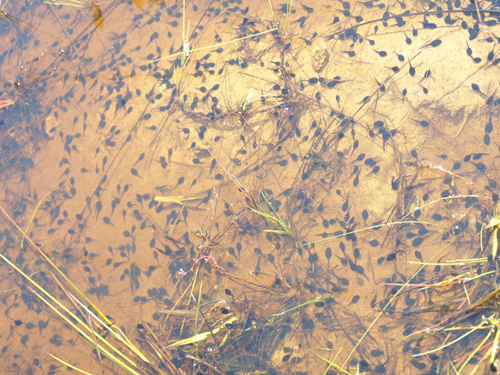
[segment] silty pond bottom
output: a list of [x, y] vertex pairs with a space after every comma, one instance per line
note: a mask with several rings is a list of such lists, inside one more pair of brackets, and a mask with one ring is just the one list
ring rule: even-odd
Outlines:
[[497, 307], [498, 156], [500, 3], [496, 1], [361, 1], [221, 1], [4, 1], [0, 2], [0, 144], [0, 214], [2, 316], [0, 325], [2, 373], [58, 374], [76, 368], [92, 373], [181, 374], [409, 374], [487, 373], [496, 369], [499, 315]]

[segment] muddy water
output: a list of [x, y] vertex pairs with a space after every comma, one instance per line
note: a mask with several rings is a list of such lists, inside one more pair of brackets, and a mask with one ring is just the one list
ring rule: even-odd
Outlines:
[[[215, 336], [199, 343], [165, 348], [163, 353], [182, 373], [333, 374], [341, 368], [350, 373], [399, 374], [448, 373], [454, 360], [476, 348], [482, 337], [472, 335], [469, 342], [427, 355], [418, 354], [439, 347], [444, 336], [411, 335], [437, 323], [456, 302], [462, 286], [422, 290], [399, 286], [407, 282], [428, 284], [455, 271], [436, 262], [477, 257], [489, 238], [479, 238], [480, 227], [488, 223], [497, 199], [498, 65], [500, 8], [494, 3], [428, 2], [292, 2], [217, 2], [131, 1], [47, 3], [2, 2], [0, 22], [1, 103], [1, 205], [21, 230], [2, 215], [1, 252], [71, 309], [75, 309], [55, 281], [50, 266], [26, 240], [21, 248], [23, 230], [91, 301], [114, 321], [161, 371], [167, 370], [147, 341], [162, 348], [199, 333], [212, 331]], [[23, 373], [67, 372], [66, 366], [48, 357], [47, 352], [92, 373], [122, 371], [106, 359], [99, 360], [89, 344], [78, 337], [28, 288], [29, 284], [11, 267], [2, 263], [2, 370]], [[218, 331], [225, 315], [233, 319]], [[152, 332], [145, 340], [144, 325]]]

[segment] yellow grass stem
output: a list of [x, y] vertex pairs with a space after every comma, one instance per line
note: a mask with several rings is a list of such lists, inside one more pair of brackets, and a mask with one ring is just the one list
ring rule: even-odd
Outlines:
[[[79, 293], [82, 298], [93, 308], [110, 327], [115, 325], [103, 314], [100, 311], [74, 284], [52, 261], [39, 246], [37, 246], [31, 238], [25, 237], [30, 244], [58, 273], [75, 291]], [[2, 258], [28, 280], [35, 285], [55, 302], [67, 311], [69, 313], [74, 315], [47, 292], [37, 284], [28, 276], [23, 273], [20, 269], [1, 254], [0, 255]], [[128, 347], [141, 358], [145, 361], [148, 362], [147, 358], [134, 346], [126, 336], [118, 327], [114, 327], [123, 337], [126, 342]], [[0, 210], [10, 223], [21, 233], [23, 233], [22, 229], [17, 224], [4, 209], [1, 205]], [[83, 322], [84, 326], [86, 326]]]
[[[342, 373], [347, 375], [351, 375], [351, 373], [334, 363], [335, 360], [338, 355], [338, 353], [335, 358], [331, 361], [323, 357], [318, 354], [314, 353], [316, 356], [324, 361], [330, 365], [324, 373], [325, 375], [329, 368], [333, 366], [334, 368]], [[339, 352], [340, 354], [340, 351]]]
[[[27, 280], [35, 287], [44, 294], [72, 318], [84, 327], [90, 332], [93, 332], [85, 323], [63, 305], [36, 282], [27, 275], [6, 257], [0, 253], [0, 257]], [[88, 342], [92, 344], [92, 340], [81, 328], [77, 326], [66, 316], [40, 294], [33, 289], [29, 288], [35, 294], [45, 303], [58, 315], [76, 331], [82, 335]], [[98, 336], [101, 341], [108, 345], [113, 350], [119, 354], [132, 365], [135, 367], [134, 362], [127, 357], [99, 335]], [[101, 348], [102, 352], [111, 359], [114, 358], [112, 354], [104, 348]], [[130, 368], [126, 364], [115, 358], [118, 362], [124, 366], [124, 368]], [[137, 374], [134, 370], [130, 369], [132, 374]]]
[[[41, 295], [34, 290], [32, 288], [31, 291], [56, 313], [61, 318], [68, 324], [76, 331], [81, 334], [84, 339], [91, 345], [93, 345], [92, 338], [72, 322], [69, 318], [64, 315], [60, 311]], [[125, 363], [120, 360], [104, 347], [100, 347], [101, 352], [105, 355], [112, 361], [116, 364], [130, 373], [134, 375], [141, 375]], [[136, 367], [135, 363], [114, 347], [108, 342], [104, 339], [97, 335], [104, 342], [112, 348], [115, 352], [119, 354], [132, 365]], [[59, 304], [62, 308], [74, 318], [77, 317], [69, 311], [56, 300], [47, 292], [42, 288], [35, 283], [39, 288], [55, 302]], [[89, 330], [91, 329], [84, 323], [81, 320], [77, 319], [79, 322], [81, 324]]]
[[474, 350], [467, 358], [460, 368], [459, 367], [458, 373], [461, 373], [465, 367], [474, 356], [477, 352], [487, 341], [491, 335], [492, 334], [492, 330], [489, 330], [488, 333], [481, 343], [477, 346]]
[[[48, 292], [26, 274], [7, 258], [2, 254], [0, 252], [0, 257], [20, 274], [33, 285], [44, 294], [64, 311], [84, 327], [90, 332], [92, 331], [85, 323], [63, 305]], [[77, 326], [57, 309], [39, 294], [35, 290], [31, 289], [38, 297], [50, 307], [62, 318], [77, 331], [83, 335], [87, 339], [91, 342], [90, 337]], [[124, 355], [103, 338], [99, 334], [98, 337], [105, 343], [109, 346], [116, 352], [120, 354], [126, 360], [131, 364], [135, 366], [135, 365], [129, 358]]]
[[418, 357], [433, 353], [441, 350], [454, 344], [458, 342], [480, 328], [485, 325], [484, 321], [479, 324], [479, 325], [474, 327], [473, 329], [468, 331], [454, 340], [434, 349], [424, 352], [413, 355], [413, 357]]
[[61, 359], [47, 352], [48, 355], [54, 359], [68, 367], [81, 373], [87, 375], [93, 375], [93, 374], [80, 369]]

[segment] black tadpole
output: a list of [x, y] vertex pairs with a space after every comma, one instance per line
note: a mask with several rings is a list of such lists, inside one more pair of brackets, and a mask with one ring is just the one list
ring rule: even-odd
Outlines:
[[404, 34], [406, 38], [406, 43], [409, 45], [413, 44], [412, 43], [412, 39], [407, 36], [405, 32]]
[[490, 116], [488, 124], [486, 124], [485, 128], [485, 132], [486, 134], [491, 133], [493, 129], [493, 125], [491, 120], [492, 114], [490, 114]]
[[379, 54], [380, 57], [385, 57], [387, 56], [387, 52], [385, 51], [381, 51], [373, 50], [378, 54]]
[[130, 171], [132, 175], [137, 177], [142, 178], [142, 176], [140, 176], [137, 170], [138, 169], [133, 168], [132, 167]]
[[471, 56], [472, 54], [472, 50], [466, 41], [467, 45], [467, 47], [466, 52], [468, 56]]
[[435, 47], [439, 46], [442, 42], [440, 39], [437, 39], [428, 44], [422, 47], [422, 48], [431, 47]]
[[409, 72], [411, 76], [414, 76], [415, 74], [415, 69], [410, 63], [410, 67]]
[[414, 121], [421, 125], [423, 127], [427, 127], [429, 126], [429, 122], [425, 120], [412, 120]]
[[474, 91], [476, 91], [482, 95], [486, 95], [483, 93], [482, 93], [478, 85], [474, 83], [472, 83], [471, 86]]

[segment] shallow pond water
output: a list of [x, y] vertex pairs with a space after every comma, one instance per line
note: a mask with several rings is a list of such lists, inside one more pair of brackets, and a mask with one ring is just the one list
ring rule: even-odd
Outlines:
[[[2, 278], [1, 283], [3, 313], [1, 318], [2, 373], [66, 373], [68, 364], [92, 373], [127, 373], [93, 348], [106, 330], [99, 329], [85, 340], [40, 299], [35, 285], [19, 274], [21, 270], [82, 319], [95, 320], [70, 297], [82, 291], [81, 304], [100, 311], [145, 355], [133, 357], [132, 373], [323, 374], [443, 374], [459, 368], [465, 373], [490, 370], [485, 328], [494, 327], [498, 314], [480, 299], [496, 288], [496, 263], [492, 256], [498, 223], [487, 228], [497, 205], [498, 126], [500, 95], [498, 78], [500, 5], [493, 1], [468, 2], [454, 1], [296, 1], [281, 4], [274, 1], [56, 1], [0, 2], [0, 137]], [[489, 323], [471, 332], [464, 327], [477, 327], [486, 312]], [[461, 310], [469, 320], [458, 320]]]

